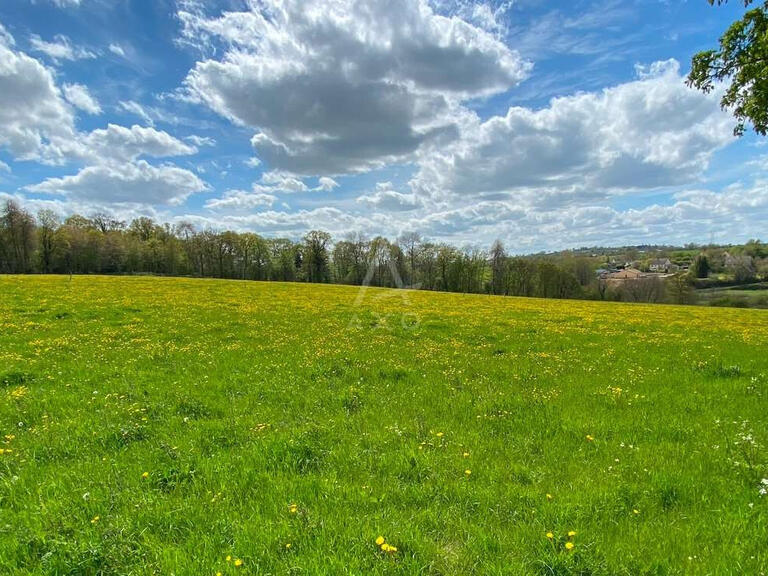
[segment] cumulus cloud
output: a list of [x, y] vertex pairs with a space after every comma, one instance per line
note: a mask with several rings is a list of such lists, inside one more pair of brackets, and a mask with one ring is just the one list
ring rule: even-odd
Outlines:
[[615, 189], [624, 191], [678, 185], [695, 180], [706, 168], [713, 153], [732, 141], [731, 118], [717, 106], [718, 94], [705, 95], [685, 86], [677, 61], [669, 60], [641, 69], [637, 80], [595, 92], [557, 98], [541, 110], [513, 107], [504, 115], [465, 125], [461, 138], [453, 145], [423, 158], [420, 171], [414, 182], [416, 188], [428, 194], [439, 195], [448, 191], [467, 196], [535, 186], [586, 189]]
[[56, 35], [53, 41], [45, 41], [40, 36], [32, 34], [30, 38], [30, 44], [33, 51], [40, 52], [46, 55], [55, 62], [63, 60], [68, 60], [72, 61], [76, 60], [96, 58], [96, 53], [90, 50], [72, 45], [70, 40], [67, 36], [61, 35]]
[[259, 155], [276, 169], [302, 175], [328, 175], [361, 171], [410, 158], [420, 147], [456, 133], [455, 116], [459, 101], [505, 91], [526, 77], [531, 66], [488, 32], [463, 20], [436, 14], [425, 0], [397, 0], [390, 2], [341, 0], [331, 4], [318, 0], [270, 0], [251, 4], [251, 10], [209, 17], [198, 11], [180, 10], [178, 16], [183, 25], [184, 40], [204, 48], [222, 46], [223, 57], [199, 61], [186, 78], [187, 97], [205, 104], [229, 120], [258, 130], [252, 141]]
[[261, 192], [238, 190], [227, 190], [221, 198], [211, 199], [205, 202], [205, 207], [214, 210], [223, 210], [227, 209], [242, 210], [251, 210], [258, 207], [267, 206], [271, 206], [276, 200], [276, 196]]
[[61, 194], [75, 200], [87, 200], [105, 203], [122, 203], [176, 205], [183, 203], [190, 195], [207, 189], [206, 184], [190, 171], [171, 165], [152, 166], [142, 159], [135, 162], [123, 164], [104, 164], [86, 167], [74, 175], [57, 178], [50, 178], [38, 184], [28, 187], [30, 192], [53, 194]]
[[0, 43], [0, 147], [9, 150], [17, 159], [46, 161], [50, 163], [62, 161], [62, 154], [58, 147], [59, 143], [72, 141], [76, 135], [73, 112], [62, 97], [50, 71], [35, 59], [21, 52], [16, 52], [7, 44]]
[[101, 114], [102, 110], [98, 102], [90, 93], [86, 86], [79, 84], [64, 84], [62, 88], [66, 100], [75, 107], [89, 114], [96, 115]]
[[211, 227], [217, 229], [226, 229], [242, 231], [256, 230], [260, 233], [279, 236], [300, 237], [308, 230], [315, 229], [322, 229], [336, 236], [341, 236], [352, 230], [372, 230], [371, 222], [342, 211], [334, 207], [322, 207], [316, 209], [291, 212], [269, 210], [244, 214], [236, 213], [225, 215], [217, 214], [213, 217], [190, 213], [183, 214], [177, 219], [191, 222], [201, 227]]
[[94, 161], [127, 161], [134, 160], [142, 156], [161, 158], [194, 154], [198, 150], [193, 146], [187, 144], [165, 132], [149, 127], [134, 125], [130, 128], [109, 123], [106, 129], [97, 129], [84, 136], [78, 143], [81, 155]]
[[11, 172], [11, 169], [9, 165], [2, 161], [0, 161], [0, 172], [4, 171], [5, 172]]
[[329, 192], [338, 187], [338, 183], [333, 179], [329, 177], [319, 177], [317, 186], [311, 187], [306, 184], [303, 180], [288, 173], [273, 170], [265, 172], [262, 174], [258, 182], [254, 183], [253, 187], [255, 191], [269, 194], [288, 193], [325, 192]]
[[421, 204], [415, 194], [406, 194], [395, 191], [392, 187], [391, 182], [382, 182], [376, 184], [376, 192], [358, 197], [357, 202], [371, 209], [383, 210], [391, 212], [404, 211], [409, 211], [418, 208]]
[[318, 186], [314, 189], [317, 191], [322, 191], [329, 192], [333, 190], [340, 185], [332, 178], [328, 177], [320, 177], [318, 180]]

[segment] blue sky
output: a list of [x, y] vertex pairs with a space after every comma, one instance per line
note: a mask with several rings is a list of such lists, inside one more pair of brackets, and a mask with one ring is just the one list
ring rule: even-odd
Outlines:
[[764, 139], [750, 135], [732, 138], [733, 119], [718, 108], [718, 93], [706, 96], [684, 86], [693, 53], [715, 45], [720, 34], [744, 9], [738, 1], [715, 9], [704, 0], [567, 2], [436, 0], [277, 0], [213, 2], [190, 0], [8, 0], [0, 5], [0, 198], [14, 198], [33, 211], [49, 207], [61, 214], [107, 212], [126, 220], [140, 215], [218, 229], [252, 230], [265, 235], [297, 237], [315, 227], [341, 237], [353, 231], [394, 237], [408, 231], [463, 245], [503, 240], [513, 253], [601, 244], [737, 241], [764, 235], [768, 212]]

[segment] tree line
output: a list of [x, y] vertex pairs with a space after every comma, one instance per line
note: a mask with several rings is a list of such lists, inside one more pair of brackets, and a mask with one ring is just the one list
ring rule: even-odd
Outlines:
[[489, 250], [465, 248], [427, 241], [417, 233], [406, 234], [394, 241], [381, 236], [370, 238], [356, 232], [336, 242], [326, 231], [310, 231], [299, 241], [283, 238], [266, 238], [254, 233], [197, 229], [190, 223], [160, 224], [147, 217], [137, 218], [128, 223], [99, 212], [88, 217], [75, 214], [62, 220], [54, 211], [42, 210], [35, 217], [13, 201], [7, 201], [0, 213], [0, 273], [91, 274], [148, 274], [224, 278], [249, 280], [330, 283], [423, 289], [428, 290], [551, 298], [580, 298], [659, 302], [667, 299], [683, 302], [690, 294], [687, 285], [674, 285], [668, 295], [660, 282], [627, 283], [619, 289], [610, 289], [595, 276], [595, 264], [585, 257], [509, 256], [498, 240]]

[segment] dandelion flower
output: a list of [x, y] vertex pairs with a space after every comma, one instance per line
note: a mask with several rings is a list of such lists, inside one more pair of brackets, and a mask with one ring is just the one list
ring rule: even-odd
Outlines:
[[466, 476], [470, 476], [472, 472], [471, 471], [470, 469], [466, 469], [464, 472]]
[[566, 542], [565, 545], [565, 549], [567, 550], [571, 550], [574, 548], [574, 544], [571, 542]]
[[227, 561], [225, 562], [230, 562], [231, 560], [231, 555], [227, 555], [225, 560]]
[[144, 479], [147, 479], [149, 476], [149, 472], [145, 472], [147, 471], [143, 472], [141, 476], [143, 480]]
[[553, 498], [552, 494], [548, 493], [546, 495], [546, 499], [548, 500], [552, 500]]
[[239, 567], [243, 565], [243, 561], [239, 558], [234, 560], [234, 565], [235, 567]]
[[383, 536], [379, 536], [375, 541], [378, 546], [380, 546], [385, 543], [385, 539]]
[[437, 434], [436, 432], [436, 437], [440, 438], [444, 436], [444, 433], [442, 432], [438, 432]]
[[547, 532], [546, 534], [546, 538], [550, 540], [552, 540], [554, 538], [554, 534], [551, 532]]
[[576, 535], [576, 531], [571, 530], [571, 531], [568, 532], [568, 537], [574, 537]]
[[468, 458], [470, 456], [469, 452], [464, 452], [463, 455], [464, 458]]
[[286, 549], [290, 549], [292, 545], [291, 543], [286, 543], [285, 546]]
[[590, 442], [592, 442], [594, 439], [595, 438], [591, 435], [587, 434], [586, 436], [586, 440]]
[[290, 504], [288, 508], [289, 513], [294, 514], [296, 514], [298, 509], [298, 508], [297, 504]]
[[97, 523], [100, 519], [100, 516], [96, 515], [96, 517], [95, 515], [91, 521], [92, 525], [93, 524]]
[[640, 512], [638, 509], [633, 509], [633, 514], [637, 515], [641, 513]]

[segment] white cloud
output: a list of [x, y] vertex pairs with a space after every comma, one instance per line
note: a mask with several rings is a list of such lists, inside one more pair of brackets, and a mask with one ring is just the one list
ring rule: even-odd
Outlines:
[[145, 108], [140, 104], [132, 100], [127, 101], [120, 101], [118, 107], [122, 110], [138, 116], [140, 118], [150, 126], [154, 125], [153, 119]]
[[73, 111], [62, 98], [50, 71], [38, 61], [21, 52], [16, 52], [6, 45], [0, 44], [0, 147], [8, 150], [19, 160], [37, 160], [52, 163], [62, 161], [62, 154], [58, 147], [62, 143], [71, 142], [76, 136]]
[[217, 214], [213, 217], [203, 216], [197, 214], [189, 213], [178, 216], [177, 220], [189, 221], [202, 227], [210, 227], [216, 229], [226, 229], [244, 231], [256, 230], [260, 233], [281, 236], [299, 237], [308, 230], [315, 229], [321, 229], [339, 237], [352, 230], [372, 230], [371, 223], [332, 207], [322, 207], [310, 210], [302, 210], [295, 212], [288, 212], [271, 210], [245, 214]]
[[81, 148], [80, 154], [85, 157], [97, 162], [104, 161], [119, 161], [134, 160], [142, 156], [161, 158], [166, 157], [189, 155], [196, 153], [196, 148], [177, 139], [166, 132], [157, 130], [153, 128], [134, 125], [130, 128], [108, 123], [107, 129], [97, 129], [82, 137], [79, 143]]
[[115, 43], [111, 43], [108, 47], [109, 51], [114, 54], [121, 57], [125, 57], [125, 51], [121, 45]]
[[243, 12], [227, 12], [213, 19], [191, 10], [179, 10], [185, 41], [206, 48], [222, 44], [223, 58], [199, 61], [185, 81], [188, 98], [197, 100], [236, 123], [252, 127], [258, 131], [252, 142], [257, 152], [275, 169], [301, 175], [329, 175], [367, 170], [390, 162], [411, 159], [416, 150], [456, 133], [457, 108], [461, 100], [501, 92], [523, 80], [531, 66], [487, 32], [460, 19], [437, 15], [424, 0], [396, 0], [392, 2], [340, 0], [331, 4], [318, 0], [266, 0]]
[[268, 194], [291, 193], [322, 192], [329, 192], [340, 186], [335, 180], [329, 177], [319, 177], [317, 186], [311, 187], [301, 179], [290, 174], [275, 170], [264, 172], [258, 182], [254, 183], [253, 187], [255, 191], [262, 192]]
[[55, 6], [62, 8], [73, 7], [77, 7], [81, 5], [81, 0], [51, 0]]
[[0, 171], [9, 172], [10, 174], [11, 170], [11, 169], [9, 165], [2, 161], [0, 161]]
[[96, 58], [97, 54], [90, 50], [72, 45], [68, 37], [63, 35], [56, 35], [53, 42], [43, 40], [40, 36], [34, 34], [30, 36], [30, 43], [32, 50], [43, 53], [56, 62], [63, 60], [70, 60], [91, 59]]
[[104, 164], [86, 167], [74, 175], [57, 178], [50, 178], [41, 183], [28, 187], [30, 192], [52, 194], [62, 194], [70, 199], [111, 204], [129, 203], [151, 205], [177, 205], [183, 203], [190, 195], [207, 190], [206, 184], [190, 171], [171, 165], [152, 166], [142, 159], [133, 163], [117, 164]]
[[13, 37], [5, 28], [1, 22], [0, 24], [0, 45], [8, 47], [14, 46], [15, 42]]
[[340, 185], [332, 178], [323, 176], [318, 179], [318, 186], [313, 190], [320, 191], [329, 192], [333, 190]]
[[390, 182], [382, 182], [376, 184], [376, 191], [370, 194], [358, 197], [357, 202], [369, 208], [390, 212], [405, 211], [409, 211], [418, 208], [421, 204], [415, 194], [405, 194], [395, 191]]
[[89, 114], [96, 115], [101, 114], [102, 110], [98, 102], [90, 93], [86, 86], [79, 84], [64, 84], [62, 88], [64, 96], [69, 103]]
[[232, 209], [239, 210], [247, 210], [264, 206], [270, 206], [276, 201], [276, 197], [270, 194], [259, 192], [252, 192], [241, 190], [230, 190], [225, 192], [222, 197], [208, 200], [205, 204], [206, 208], [214, 210]]
[[300, 179], [278, 171], [269, 171], [262, 174], [259, 183], [254, 184], [254, 189], [259, 191], [270, 192], [297, 193], [309, 191], [309, 187]]
[[195, 135], [191, 135], [184, 138], [193, 144], [198, 147], [209, 146], [215, 146], [216, 142], [213, 138], [207, 137], [203, 137]]
[[641, 72], [639, 79], [594, 93], [585, 93], [553, 99], [548, 107], [538, 110], [516, 107], [510, 108], [506, 115], [468, 123], [463, 128], [462, 137], [452, 145], [422, 158], [420, 171], [413, 183], [417, 190], [435, 197], [447, 194], [476, 195], [536, 186], [576, 190], [628, 190], [680, 185], [697, 179], [707, 167], [713, 153], [733, 140], [731, 131], [732, 119], [718, 107], [718, 94], [706, 95], [686, 87], [675, 61], [657, 62]]

